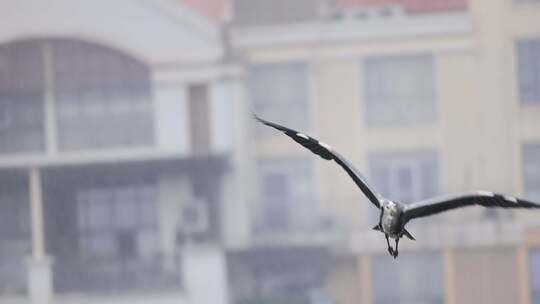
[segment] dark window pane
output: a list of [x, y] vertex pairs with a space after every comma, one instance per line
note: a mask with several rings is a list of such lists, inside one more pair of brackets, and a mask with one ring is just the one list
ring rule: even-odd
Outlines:
[[109, 209], [109, 201], [93, 201], [88, 204], [87, 208], [88, 214], [88, 230], [97, 232], [97, 231], [110, 229], [112, 222], [111, 213]]
[[[79, 189], [76, 196], [78, 209], [80, 248], [82, 256], [90, 255], [95, 258], [110, 257], [133, 257], [138, 255], [139, 235], [157, 232], [157, 212], [158, 206], [157, 199], [157, 186], [154, 181], [141, 184], [137, 183], [129, 184], [115, 184], [105, 185], [88, 189]], [[150, 251], [148, 244], [144, 246], [146, 252]], [[156, 252], [157, 246], [152, 251]]]
[[535, 304], [540, 302], [540, 248], [536, 248], [529, 251], [529, 261], [530, 281], [530, 285], [532, 294], [531, 303]]
[[0, 153], [34, 152], [43, 151], [45, 147], [44, 136], [44, 113], [43, 109], [44, 91], [44, 82], [43, 78], [44, 72], [42, 44], [41, 40], [18, 42], [0, 46]]
[[521, 102], [526, 103], [540, 103], [540, 39], [530, 39], [526, 40], [521, 40], [517, 41], [517, 55], [519, 78], [519, 89]]
[[158, 211], [159, 207], [157, 201], [158, 203], [158, 195], [157, 188], [152, 185], [142, 185], [138, 187], [137, 199], [139, 202], [138, 216], [141, 222], [141, 225], [145, 227], [145, 228], [154, 229], [158, 226]]
[[130, 232], [121, 232], [117, 234], [117, 239], [119, 251], [119, 256], [123, 257], [124, 258], [135, 258], [137, 253], [136, 244], [135, 234]]
[[30, 221], [29, 198], [27, 188], [27, 184], [17, 176], [16, 178], [5, 176], [0, 177], [0, 291], [22, 293], [26, 288], [27, 282], [26, 278], [27, 268], [27, 262], [25, 258], [31, 253], [30, 230]]
[[136, 229], [138, 225], [138, 211], [139, 205], [136, 201], [130, 200], [123, 201], [115, 201], [115, 223], [116, 227], [120, 230], [129, 230]]
[[540, 201], [540, 143], [536, 144], [527, 144], [523, 146], [523, 161], [524, 183], [525, 192], [526, 196], [532, 200]]

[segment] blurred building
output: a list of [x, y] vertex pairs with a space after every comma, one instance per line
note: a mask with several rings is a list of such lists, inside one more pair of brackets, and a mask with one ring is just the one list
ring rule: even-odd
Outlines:
[[385, 196], [409, 202], [444, 193], [483, 189], [511, 193], [540, 201], [540, 1], [533, 0], [177, 0], [58, 1], [4, 0], [0, 5], [0, 235], [0, 303], [244, 303], [329, 303], [540, 303], [540, 222], [538, 212], [509, 212], [470, 208], [409, 224], [419, 242], [401, 241], [398, 261], [388, 256], [382, 234], [371, 231], [378, 213], [337, 165], [322, 161], [280, 134], [251, 122], [252, 109], [265, 118], [296, 128], [326, 141], [352, 161]]
[[[235, 205], [242, 203], [242, 199], [233, 199], [239, 185], [241, 133], [233, 131], [245, 116], [238, 68], [226, 62], [221, 29], [207, 18], [177, 1], [28, 1], [0, 2], [0, 71], [0, 303], [228, 303], [225, 245], [236, 242], [226, 228]], [[235, 240], [242, 239], [244, 217], [233, 222]]]
[[[366, 0], [294, 1], [237, 0], [232, 3], [232, 17], [229, 36], [235, 60], [246, 67], [249, 96], [257, 113], [266, 118], [303, 131], [327, 142], [353, 162], [385, 196], [408, 203], [439, 194], [484, 189], [523, 196], [540, 202], [540, 2], [532, 0], [452, 0], [438, 1], [404, 0], [370, 1]], [[253, 151], [258, 197], [254, 206], [253, 245], [233, 255], [229, 262], [232, 292], [237, 303], [540, 303], [540, 216], [538, 212], [512, 212], [470, 208], [408, 224], [419, 242], [401, 241], [398, 261], [388, 256], [383, 235], [369, 229], [376, 224], [377, 212], [338, 166], [322, 161], [284, 136], [264, 127], [252, 126]]]

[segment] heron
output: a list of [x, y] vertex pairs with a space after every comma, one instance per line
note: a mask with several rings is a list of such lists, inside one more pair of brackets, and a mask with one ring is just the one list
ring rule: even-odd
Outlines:
[[[476, 205], [490, 208], [494, 207], [507, 208], [540, 208], [540, 204], [508, 195], [485, 191], [480, 191], [441, 196], [408, 204], [386, 198], [380, 194], [368, 184], [366, 179], [349, 161], [327, 144], [305, 134], [278, 124], [265, 120], [254, 114], [256, 120], [283, 133], [324, 160], [333, 161], [341, 166], [371, 203], [380, 210], [378, 222], [372, 229], [384, 234], [386, 240], [388, 253], [395, 259], [399, 255], [398, 247], [400, 239], [404, 236], [411, 240], [416, 240], [404, 226], [412, 219], [429, 216], [457, 208]], [[390, 238], [395, 239], [395, 248], [390, 245]]]

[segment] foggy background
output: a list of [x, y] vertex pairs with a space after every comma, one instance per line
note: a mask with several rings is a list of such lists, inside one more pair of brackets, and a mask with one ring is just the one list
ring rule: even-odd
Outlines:
[[303, 304], [540, 303], [540, 211], [488, 210], [475, 206], [415, 221], [407, 226], [418, 241], [402, 240], [398, 260], [388, 255], [383, 234], [370, 230], [378, 221], [378, 212], [337, 164], [324, 161], [280, 133], [256, 123], [251, 113], [321, 139], [350, 160], [383, 196], [406, 203], [448, 193], [487, 190], [540, 201], [540, 0], [128, 0], [106, 1], [1, 0], [0, 5], [0, 303], [64, 304], [79, 303]]

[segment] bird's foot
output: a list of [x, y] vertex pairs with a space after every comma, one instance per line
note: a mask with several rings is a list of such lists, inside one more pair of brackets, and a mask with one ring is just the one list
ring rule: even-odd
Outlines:
[[394, 256], [394, 249], [392, 247], [388, 247], [388, 251], [391, 256]]
[[394, 250], [392, 255], [394, 258], [395, 260], [397, 258], [399, 253], [398, 252], [396, 249], [395, 252]]

